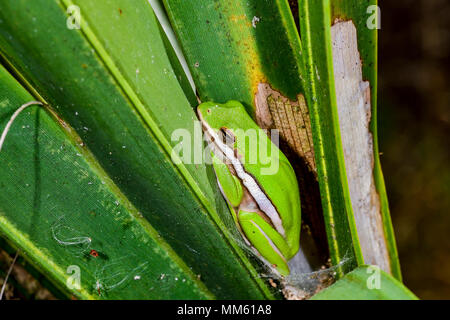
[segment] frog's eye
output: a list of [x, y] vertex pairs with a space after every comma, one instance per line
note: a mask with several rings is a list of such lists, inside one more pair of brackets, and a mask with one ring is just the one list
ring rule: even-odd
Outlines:
[[221, 133], [223, 137], [223, 141], [225, 144], [230, 146], [234, 145], [235, 139], [235, 137], [231, 130], [225, 127], [222, 127], [220, 130]]

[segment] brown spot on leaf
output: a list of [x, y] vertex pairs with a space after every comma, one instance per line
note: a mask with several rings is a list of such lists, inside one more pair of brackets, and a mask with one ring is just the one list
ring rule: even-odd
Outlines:
[[91, 250], [90, 251], [90, 255], [95, 258], [97, 258], [99, 255], [97, 251], [93, 249]]
[[255, 97], [256, 111], [256, 116], [258, 125], [265, 129], [278, 129], [280, 133], [280, 137], [287, 142], [290, 148], [294, 151], [301, 157], [305, 159], [308, 166], [311, 171], [316, 172], [316, 166], [314, 156], [314, 150], [312, 136], [310, 119], [308, 109], [303, 95], [299, 94], [297, 101], [292, 101], [282, 95], [277, 91], [271, 88], [269, 84], [263, 83], [258, 84], [258, 91]]
[[325, 227], [315, 161], [310, 119], [308, 109], [303, 95], [299, 94], [296, 101], [290, 100], [274, 89], [267, 83], [259, 82], [255, 96], [256, 118], [258, 125], [264, 129], [278, 129], [280, 136], [280, 148], [289, 160], [296, 174], [300, 192], [302, 215], [302, 226], [310, 226], [311, 233], [301, 233], [302, 249], [313, 267], [321, 265], [329, 256]]

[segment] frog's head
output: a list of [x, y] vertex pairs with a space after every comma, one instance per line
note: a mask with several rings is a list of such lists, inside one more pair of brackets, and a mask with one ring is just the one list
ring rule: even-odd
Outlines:
[[220, 104], [212, 102], [207, 102], [203, 103], [198, 106], [197, 111], [199, 118], [203, 124], [206, 124], [217, 132], [223, 128], [236, 128], [242, 126], [242, 124], [247, 122], [250, 117], [247, 113], [244, 107], [241, 103], [237, 101], [231, 100], [224, 104]]
[[[214, 132], [218, 136], [226, 138], [228, 142], [235, 140], [236, 136], [243, 133], [239, 131], [253, 129], [258, 130], [259, 128], [247, 112], [242, 104], [239, 101], [231, 100], [224, 104], [220, 104], [212, 102], [206, 102], [199, 105], [197, 111], [205, 133], [210, 135]], [[235, 131], [238, 129], [243, 129], [241, 130]]]
[[239, 128], [246, 129], [249, 122], [253, 122], [241, 103], [237, 101], [231, 100], [224, 104], [220, 104], [212, 102], [206, 102], [199, 105], [197, 111], [199, 118], [202, 123], [203, 129], [207, 138], [215, 144], [219, 143], [218, 139], [231, 146], [235, 143], [236, 138], [234, 130]]
[[226, 103], [222, 104], [211, 102], [205, 102], [201, 104], [197, 107], [197, 112], [199, 117], [202, 122], [206, 122], [212, 129], [218, 130], [223, 127], [232, 127], [239, 128], [243, 126], [248, 123], [251, 119], [244, 107], [239, 101], [231, 100]]

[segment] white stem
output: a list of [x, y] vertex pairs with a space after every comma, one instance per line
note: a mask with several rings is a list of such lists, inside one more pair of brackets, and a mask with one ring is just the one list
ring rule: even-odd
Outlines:
[[2, 300], [3, 296], [6, 286], [7, 282], [9, 277], [12, 272], [14, 265], [18, 257], [19, 253], [19, 251], [17, 251], [15, 256], [12, 262], [5, 278], [3, 283], [2, 288], [0, 292], [0, 300]]
[[32, 105], [43, 105], [41, 102], [37, 101], [32, 101], [22, 105], [22, 106], [17, 109], [11, 117], [6, 126], [0, 138], [0, 152], [1, 150], [7, 134], [12, 124], [17, 116], [26, 108]]
[[148, 0], [155, 14], [167, 37], [185, 73], [194, 93], [196, 92], [196, 89], [193, 78], [191, 74], [187, 63], [180, 46], [175, 35], [165, 11], [161, 4], [159, 0]]

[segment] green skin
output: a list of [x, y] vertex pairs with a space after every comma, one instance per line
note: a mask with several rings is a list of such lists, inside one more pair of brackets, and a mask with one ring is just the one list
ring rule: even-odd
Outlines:
[[[281, 275], [285, 276], [291, 273], [286, 262], [298, 252], [299, 246], [301, 215], [300, 198], [296, 176], [289, 162], [282, 152], [274, 145], [248, 114], [242, 104], [237, 101], [230, 101], [225, 104], [219, 104], [211, 102], [202, 103], [197, 109], [206, 136], [212, 136], [211, 132], [215, 133], [213, 144], [217, 146], [220, 134], [225, 128], [228, 137], [232, 137], [232, 141], [226, 144], [232, 148], [236, 160], [236, 154], [245, 172], [251, 176], [258, 186], [259, 192], [265, 198], [264, 203], [270, 203], [279, 220], [278, 224], [265, 213], [269, 212], [263, 209], [263, 205], [254, 199], [260, 199], [253, 185], [247, 188], [244, 184], [247, 178], [238, 177], [240, 170], [234, 170], [235, 166], [230, 163], [226, 164], [215, 154], [221, 150], [216, 148], [213, 154], [213, 165], [221, 190], [229, 205], [238, 228], [250, 245], [256, 249], [264, 259], [274, 266]], [[270, 174], [263, 174], [265, 169], [270, 168], [273, 161], [278, 161], [279, 167], [277, 171]], [[259, 148], [264, 148], [268, 156], [264, 161], [259, 158]], [[253, 135], [245, 135], [250, 128], [259, 134]], [[226, 153], [225, 159], [229, 160], [232, 155]]]

